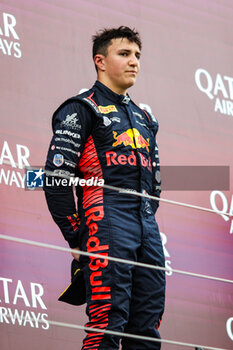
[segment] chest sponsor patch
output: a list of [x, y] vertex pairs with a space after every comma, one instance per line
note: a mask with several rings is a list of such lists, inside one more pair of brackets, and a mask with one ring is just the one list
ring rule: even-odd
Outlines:
[[114, 147], [119, 146], [117, 145], [131, 146], [133, 149], [138, 148], [146, 148], [147, 152], [149, 152], [150, 140], [149, 138], [145, 139], [136, 128], [132, 128], [134, 129], [129, 129], [124, 132], [118, 135], [116, 131], [113, 131], [113, 137], [115, 140], [115, 142], [111, 145]]
[[107, 106], [98, 106], [100, 112], [104, 114], [109, 114], [111, 112], [118, 112], [118, 111], [115, 105], [109, 105]]
[[111, 123], [111, 121], [108, 117], [104, 116], [103, 118], [103, 122], [105, 126], [109, 126]]

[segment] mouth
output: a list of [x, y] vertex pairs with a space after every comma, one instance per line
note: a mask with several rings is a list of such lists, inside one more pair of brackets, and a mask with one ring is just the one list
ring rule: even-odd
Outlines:
[[133, 71], [125, 71], [128, 73], [135, 74], [136, 76], [137, 72], [132, 70]]

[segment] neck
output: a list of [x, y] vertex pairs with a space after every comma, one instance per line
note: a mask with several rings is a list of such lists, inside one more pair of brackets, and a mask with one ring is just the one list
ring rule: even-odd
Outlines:
[[114, 92], [120, 95], [126, 95], [127, 93], [127, 89], [122, 88], [118, 87], [117, 87], [113, 84], [112, 83], [112, 82], [107, 79], [104, 79], [102, 76], [101, 78], [98, 74], [97, 79], [97, 80], [107, 87]]

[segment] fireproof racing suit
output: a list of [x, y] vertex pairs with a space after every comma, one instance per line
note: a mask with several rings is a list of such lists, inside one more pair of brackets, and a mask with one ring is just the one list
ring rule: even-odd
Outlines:
[[[91, 89], [64, 102], [53, 115], [53, 137], [49, 148], [45, 170], [52, 172], [57, 176], [57, 184], [52, 183], [48, 175], [45, 190], [48, 206], [53, 218], [60, 228], [70, 247], [74, 248], [78, 246], [84, 251], [103, 255], [103, 259], [81, 256], [80, 260], [83, 264], [84, 275], [86, 287], [87, 313], [89, 321], [85, 326], [100, 329], [97, 333], [89, 332], [83, 342], [82, 350], [110, 350], [119, 348], [119, 337], [102, 333], [104, 329], [160, 338], [158, 329], [164, 309], [165, 291], [165, 275], [163, 271], [110, 261], [104, 257], [111, 256], [155, 265], [164, 266], [164, 256], [159, 231], [154, 215], [158, 206], [156, 201], [98, 186], [88, 181], [103, 179], [105, 184], [156, 196], [160, 196], [160, 178], [158, 150], [155, 138], [158, 128], [157, 120], [133, 103], [129, 96], [119, 95], [97, 81]], [[160, 349], [161, 343], [122, 338], [122, 350]], [[75, 176], [85, 180], [76, 187], [78, 202], [76, 207], [72, 186], [64, 186], [58, 183], [59, 175]]]

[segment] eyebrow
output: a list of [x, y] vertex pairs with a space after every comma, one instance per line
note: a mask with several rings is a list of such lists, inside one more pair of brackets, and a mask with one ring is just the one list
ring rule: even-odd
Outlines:
[[[131, 50], [122, 48], [122, 49], [117, 50], [120, 52], [122, 52], [123, 51], [129, 53], [133, 51]], [[141, 52], [140, 51], [136, 51], [135, 54], [141, 55]]]

